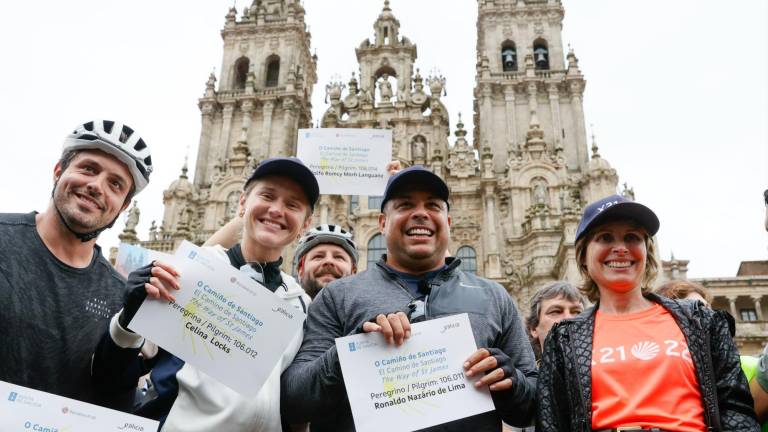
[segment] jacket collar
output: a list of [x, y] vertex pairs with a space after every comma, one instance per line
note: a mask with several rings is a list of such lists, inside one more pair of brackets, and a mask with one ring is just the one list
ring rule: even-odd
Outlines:
[[[441, 270], [433, 279], [446, 280], [451, 277], [462, 261], [458, 258], [452, 257], [445, 258], [445, 263], [446, 267]], [[382, 253], [380, 260], [376, 262], [377, 267], [383, 271], [387, 274], [393, 277], [398, 277], [386, 264], [387, 255]]]

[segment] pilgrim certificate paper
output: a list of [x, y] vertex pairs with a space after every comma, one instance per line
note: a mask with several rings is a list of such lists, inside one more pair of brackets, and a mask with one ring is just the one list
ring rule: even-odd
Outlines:
[[298, 334], [304, 320], [304, 313], [223, 260], [185, 240], [169, 262], [179, 271], [181, 290], [173, 291], [176, 301], [145, 300], [130, 324], [130, 329], [241, 394], [245, 396], [255, 396], [277, 364], [287, 347]]
[[462, 363], [477, 350], [467, 313], [413, 324], [412, 336], [399, 347], [387, 344], [380, 333], [359, 334], [336, 339], [336, 344], [348, 396], [357, 430], [363, 432], [413, 431], [493, 410], [495, 409], [487, 385], [480, 389], [474, 388], [474, 380], [466, 379]]
[[88, 432], [121, 431], [136, 431], [153, 432], [157, 431], [159, 424], [155, 421], [40, 391], [0, 381], [0, 431], [40, 431], [63, 432], [67, 431]]
[[298, 135], [297, 156], [316, 176], [321, 194], [382, 196], [384, 191], [389, 176], [385, 168], [387, 163], [392, 160], [392, 131], [383, 129], [314, 128], [316, 129], [300, 129]]

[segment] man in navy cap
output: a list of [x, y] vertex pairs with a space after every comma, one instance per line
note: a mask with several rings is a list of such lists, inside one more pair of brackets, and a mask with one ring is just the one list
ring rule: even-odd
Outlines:
[[361, 273], [330, 283], [316, 296], [307, 318], [303, 343], [292, 364], [283, 374], [281, 407], [284, 419], [290, 423], [310, 422], [314, 431], [354, 431], [354, 426], [334, 339], [358, 332], [381, 332], [389, 344], [401, 345], [410, 335], [410, 323], [461, 313], [468, 313], [479, 349], [464, 364], [466, 375], [476, 380], [476, 386], [489, 386], [497, 410], [440, 425], [440, 431], [499, 431], [503, 420], [511, 425], [524, 426], [530, 424], [537, 376], [533, 354], [516, 307], [507, 292], [499, 284], [459, 270], [459, 259], [445, 258], [450, 238], [449, 189], [441, 178], [420, 165], [400, 171], [389, 179], [382, 202], [379, 228], [386, 240], [387, 252], [377, 263]]
[[[301, 343], [301, 333], [295, 337], [257, 395], [246, 398], [161, 348], [143, 358], [138, 354], [145, 339], [129, 330], [130, 323], [143, 301], [174, 300], [173, 292], [179, 288], [178, 273], [169, 265], [156, 261], [129, 274], [123, 310], [114, 317], [94, 356], [93, 373], [96, 380], [109, 383], [115, 387], [134, 388], [147, 362], [153, 364], [148, 395], [137, 405], [136, 414], [162, 421], [161, 431], [237, 431], [282, 432], [283, 426], [280, 416], [280, 374], [289, 365]], [[239, 203], [243, 229], [242, 241], [228, 249], [218, 246], [211, 248], [216, 255], [256, 280], [299, 311], [305, 312], [310, 299], [294, 279], [280, 270], [282, 252], [310, 226], [312, 210], [319, 197], [318, 184], [312, 172], [297, 158], [273, 158], [262, 161], [246, 182]]]

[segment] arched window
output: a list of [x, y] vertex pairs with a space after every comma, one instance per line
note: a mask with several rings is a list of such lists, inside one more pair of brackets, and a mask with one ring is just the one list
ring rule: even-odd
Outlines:
[[383, 196], [369, 196], [368, 199], [368, 209], [371, 210], [379, 210], [381, 206], [383, 200]]
[[246, 57], [240, 57], [235, 63], [235, 74], [234, 87], [232, 88], [239, 89], [244, 89], [245, 87], [250, 66], [250, 60]]
[[367, 250], [367, 263], [366, 268], [371, 268], [380, 259], [382, 254], [386, 253], [386, 244], [383, 235], [377, 234], [369, 240]]
[[517, 53], [515, 44], [511, 41], [506, 41], [502, 44], [501, 53], [501, 58], [503, 70], [505, 72], [517, 71]]
[[538, 69], [546, 70], [550, 68], [549, 61], [549, 55], [548, 46], [546, 41], [542, 39], [537, 39], [534, 43], [533, 49], [535, 68]]
[[279, 75], [280, 67], [280, 59], [277, 55], [273, 55], [267, 58], [266, 77], [265, 87], [276, 87], [278, 84]]
[[469, 246], [463, 246], [458, 249], [456, 257], [461, 260], [460, 269], [466, 272], [476, 274], [477, 272], [477, 258], [475, 250]]

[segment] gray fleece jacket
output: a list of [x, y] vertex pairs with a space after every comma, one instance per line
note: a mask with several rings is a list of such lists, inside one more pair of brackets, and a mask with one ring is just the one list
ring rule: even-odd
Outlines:
[[[334, 339], [356, 333], [363, 323], [378, 315], [407, 310], [407, 305], [414, 299], [398, 276], [388, 269], [383, 260], [362, 273], [335, 281], [324, 288], [310, 305], [304, 327], [304, 338], [300, 349], [289, 368], [282, 374], [281, 409], [283, 420], [292, 423], [310, 422], [312, 432], [355, 431]], [[426, 429], [430, 431], [488, 431], [499, 432], [502, 420], [514, 426], [529, 426], [533, 415], [537, 372], [533, 353], [516, 306], [504, 288], [496, 283], [458, 269], [459, 259], [448, 258], [444, 269], [429, 282], [431, 289], [426, 308], [427, 318], [431, 319], [461, 313], [468, 313], [477, 346], [499, 349], [498, 353], [512, 369], [513, 387], [508, 391], [491, 392], [496, 410]]]

